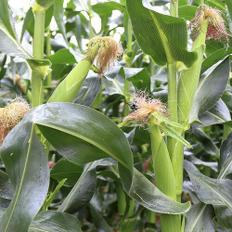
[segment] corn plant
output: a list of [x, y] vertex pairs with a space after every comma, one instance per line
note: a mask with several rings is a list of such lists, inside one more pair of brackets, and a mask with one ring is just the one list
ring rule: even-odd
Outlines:
[[169, 0], [123, 0], [119, 1], [81, 0], [39, 0], [31, 1], [25, 11], [17, 12], [11, 1], [0, 0], [0, 142], [0, 232], [68, 231], [141, 232], [157, 231], [166, 232], [193, 232], [230, 231], [232, 227], [232, 179], [232, 131], [231, 126], [232, 98], [230, 59], [232, 52], [232, 7], [231, 0]]

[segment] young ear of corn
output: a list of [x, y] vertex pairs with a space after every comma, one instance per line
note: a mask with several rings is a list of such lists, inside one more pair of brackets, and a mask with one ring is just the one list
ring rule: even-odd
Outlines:
[[198, 84], [201, 70], [201, 66], [203, 61], [203, 56], [205, 48], [205, 42], [208, 24], [208, 23], [207, 19], [202, 23], [201, 27], [201, 31], [197, 38], [194, 42], [192, 50], [196, 52], [198, 56], [197, 60], [194, 63], [190, 68], [184, 71], [183, 72], [180, 77], [178, 89], [178, 103], [179, 115], [178, 115], [180, 123], [187, 127], [188, 125], [189, 115], [191, 108], [193, 100], [194, 95], [196, 91]]
[[[155, 184], [161, 191], [174, 200], [176, 200], [176, 190], [175, 177], [172, 164], [169, 153], [167, 147], [160, 130], [158, 126], [150, 124], [149, 129], [151, 141], [152, 156], [153, 164], [153, 168], [155, 172]], [[181, 225], [181, 217], [178, 215], [169, 215], [161, 214], [160, 217], [161, 226], [162, 232], [167, 232], [180, 231]]]
[[192, 35], [194, 41], [192, 51], [195, 51], [197, 53], [198, 57], [192, 66], [181, 74], [179, 82], [178, 97], [178, 103], [179, 113], [178, 115], [180, 123], [188, 127], [189, 121], [189, 115], [191, 111], [192, 104], [195, 93], [198, 86], [201, 70], [203, 60], [203, 56], [205, 51], [205, 41], [208, 39], [219, 40], [223, 40], [226, 42], [228, 39], [228, 34], [225, 27], [224, 20], [219, 10], [212, 8], [206, 5], [203, 5], [199, 7], [193, 20], [191, 21]]
[[[185, 127], [186, 129], [189, 128], [189, 116], [192, 107], [194, 96], [196, 92], [198, 85], [200, 77], [201, 71], [201, 67], [204, 59], [203, 57], [205, 50], [205, 42], [207, 39], [222, 40], [228, 41], [228, 34], [227, 34], [223, 18], [219, 10], [210, 7], [205, 5], [199, 7], [193, 20], [191, 21], [192, 35], [194, 41], [192, 51], [196, 52], [198, 56], [197, 60], [194, 63], [190, 68], [182, 72], [179, 80], [178, 89], [178, 115], [179, 123]], [[183, 153], [184, 149], [183, 144], [178, 142], [175, 147], [174, 153], [172, 157], [173, 167], [176, 179], [177, 189], [177, 198], [180, 199], [182, 191], [183, 173]], [[180, 133], [184, 136], [184, 130]]]
[[84, 59], [79, 62], [67, 76], [58, 86], [54, 91], [50, 98], [49, 98], [48, 102], [70, 102], [74, 100], [77, 95], [77, 94], [91, 67], [92, 63], [89, 59]]
[[69, 102], [73, 101], [76, 97], [79, 90], [88, 73], [91, 67], [95, 60], [98, 67], [100, 75], [105, 71], [114, 60], [120, 55], [122, 51], [120, 46], [115, 40], [110, 37], [95, 37], [91, 39], [88, 45], [88, 50], [85, 58], [78, 63], [74, 68], [66, 77], [57, 87], [47, 102]]
[[[149, 98], [147, 94], [143, 92], [139, 92], [134, 98], [132, 103], [135, 107], [135, 110], [128, 115], [123, 121], [133, 121], [140, 124], [147, 124], [149, 129], [151, 144], [152, 158], [153, 168], [155, 175], [155, 185], [165, 194], [174, 200], [176, 200], [176, 183], [172, 163], [164, 137], [161, 132], [167, 132], [170, 126], [176, 124], [170, 122], [167, 117], [168, 115], [166, 107], [161, 101], [157, 99], [153, 99]], [[160, 215], [161, 221], [161, 228], [162, 232], [167, 232], [180, 231], [181, 225], [181, 217], [178, 215], [167, 215], [164, 214]]]
[[[189, 114], [192, 106], [193, 98], [197, 88], [199, 80], [204, 51], [207, 28], [208, 24], [207, 19], [202, 24], [200, 33], [193, 46], [193, 51], [197, 52], [198, 58], [190, 68], [182, 73], [179, 81], [178, 96], [178, 113], [179, 123], [183, 125], [185, 128], [189, 128], [188, 120], [189, 122]], [[179, 201], [181, 196], [182, 191], [183, 173], [183, 151], [184, 147], [182, 143], [176, 142], [175, 148], [173, 152], [172, 159], [173, 167], [176, 179], [176, 190]]]

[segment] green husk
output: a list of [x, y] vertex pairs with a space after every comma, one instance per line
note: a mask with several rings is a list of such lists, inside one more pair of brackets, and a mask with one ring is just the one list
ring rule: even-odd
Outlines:
[[78, 91], [80, 90], [81, 86], [87, 75], [91, 67], [92, 63], [89, 59], [84, 59], [79, 62], [67, 76], [58, 86], [54, 91], [50, 98], [49, 98], [48, 102], [72, 102], [77, 96]]
[[[150, 123], [149, 128], [150, 135], [151, 141], [152, 155], [153, 167], [155, 174], [155, 183], [158, 188], [172, 199], [176, 200], [176, 190], [175, 177], [171, 161], [166, 144], [160, 131], [159, 126]], [[180, 217], [176, 215], [165, 215], [161, 214], [161, 224], [162, 232], [168, 232], [179, 231], [181, 225], [180, 222]]]

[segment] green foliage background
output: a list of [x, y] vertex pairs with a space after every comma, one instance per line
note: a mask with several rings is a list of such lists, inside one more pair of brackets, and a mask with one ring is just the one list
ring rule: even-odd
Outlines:
[[[185, 136], [191, 147], [184, 150], [185, 167], [182, 198], [182, 203], [174, 201], [154, 185], [156, 176], [152, 168], [150, 139], [147, 127], [122, 126], [123, 119], [133, 110], [130, 103], [135, 93], [139, 91], [145, 91], [153, 98], [158, 98], [168, 105], [168, 70], [166, 64], [174, 60], [177, 64], [178, 75], [192, 65], [197, 58], [196, 52], [189, 50], [192, 42], [188, 25], [202, 1], [179, 0], [178, 12], [180, 17], [169, 16], [169, 0], [144, 1], [140, 0], [100, 1], [69, 0], [37, 1], [37, 3], [46, 8], [44, 57], [40, 59], [32, 55], [32, 43], [34, 35], [34, 17], [32, 7], [28, 8], [23, 17], [17, 15], [9, 8], [7, 0], [0, 0], [0, 105], [3, 107], [17, 96], [21, 96], [31, 103], [31, 73], [34, 72], [43, 77], [44, 104], [32, 109], [20, 123], [10, 132], [1, 145], [0, 176], [0, 231], [8, 232], [65, 231], [102, 231], [107, 232], [160, 231], [160, 214], [183, 215], [182, 230], [187, 232], [214, 231], [230, 231], [232, 227], [231, 221], [232, 213], [232, 179], [232, 136], [231, 121], [232, 103], [231, 70], [232, 36], [227, 42], [208, 40], [206, 44], [199, 83], [193, 100], [190, 117], [190, 126]], [[99, 76], [93, 69], [88, 74], [75, 98], [73, 103], [46, 103], [55, 88], [84, 56], [88, 40], [95, 36], [114, 36], [122, 45], [125, 54], [103, 75]], [[230, 0], [205, 0], [204, 3], [221, 11], [230, 35], [232, 26], [232, 5]], [[101, 23], [100, 31], [96, 31], [96, 19]]]

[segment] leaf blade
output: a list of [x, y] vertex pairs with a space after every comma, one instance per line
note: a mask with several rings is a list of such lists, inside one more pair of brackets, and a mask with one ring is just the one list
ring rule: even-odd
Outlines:
[[[37, 124], [46, 138], [51, 141], [54, 134], [46, 133], [48, 128], [55, 129], [58, 137], [60, 136], [58, 132], [62, 132], [62, 140], [58, 140], [55, 144], [53, 139], [52, 144], [56, 149], [60, 144], [62, 148], [62, 142], [66, 140], [66, 148], [59, 154], [69, 157], [69, 160], [78, 164], [78, 158], [82, 153], [76, 152], [77, 146], [73, 147], [69, 146], [77, 141], [80, 147], [80, 141], [84, 142], [86, 148], [87, 144], [97, 147], [97, 153], [102, 152], [105, 154], [96, 156], [95, 159], [98, 159], [109, 156], [118, 161], [119, 173], [124, 187], [128, 194], [135, 199], [141, 204], [152, 211], [171, 214], [180, 214], [188, 211], [190, 207], [189, 203], [181, 204], [170, 199], [157, 188], [144, 176], [133, 167], [133, 159], [129, 144], [125, 136], [119, 128], [108, 118], [99, 112], [87, 107], [81, 105], [68, 103], [51, 103], [38, 107], [33, 113], [33, 122]], [[87, 155], [95, 154], [94, 149], [92, 151]], [[64, 138], [68, 135], [68, 139]], [[144, 187], [140, 188], [142, 184]]]
[[135, 0], [127, 0], [126, 2], [127, 10], [131, 19], [132, 25], [134, 32], [136, 38], [140, 46], [146, 54], [150, 55], [158, 65], [163, 65], [172, 60], [183, 62], [186, 66], [190, 66], [196, 58], [196, 54], [192, 52], [189, 52], [186, 50], [187, 46], [187, 30], [185, 21], [182, 19], [173, 17], [166, 15], [162, 14], [150, 9], [152, 8], [148, 2], [149, 1]]
[[[1, 155], [12, 183], [16, 190], [13, 198], [9, 206], [5, 212], [1, 220], [0, 230], [5, 232], [16, 231], [23, 232], [27, 230], [32, 219], [37, 213], [45, 200], [48, 189], [49, 181], [49, 172], [47, 162], [47, 157], [35, 133], [34, 128], [30, 122], [24, 121], [8, 134], [4, 141], [3, 145], [1, 147]], [[37, 165], [39, 165], [39, 169]]]

